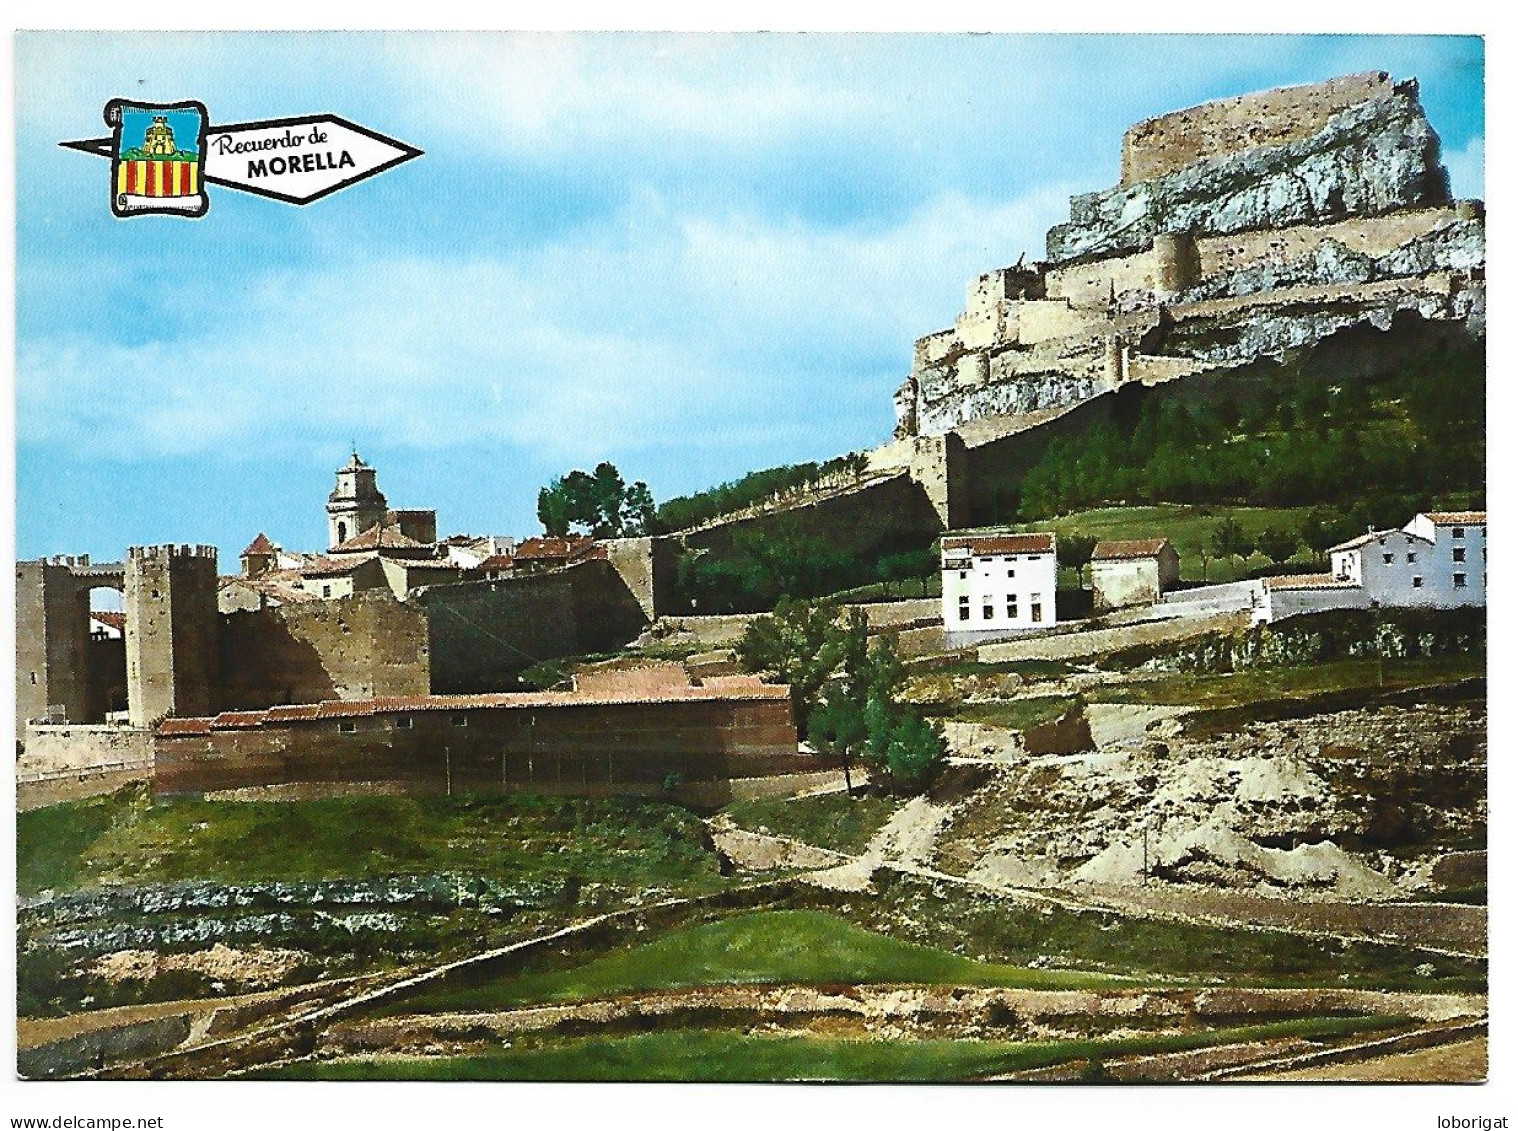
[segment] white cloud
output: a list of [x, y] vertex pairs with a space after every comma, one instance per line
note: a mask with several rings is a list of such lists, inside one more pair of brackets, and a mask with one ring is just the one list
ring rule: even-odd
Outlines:
[[1485, 169], [1484, 136], [1479, 135], [1474, 137], [1461, 149], [1444, 153], [1443, 159], [1450, 176], [1451, 191], [1457, 199], [1484, 199], [1484, 177]]
[[397, 81], [424, 94], [402, 108], [418, 116], [418, 133], [448, 131], [483, 149], [516, 154], [555, 154], [631, 137], [684, 141], [692, 138], [718, 141], [730, 150], [764, 144], [802, 129], [834, 128], [881, 114], [878, 101], [839, 75], [807, 67], [804, 58], [769, 57], [752, 36], [706, 35], [673, 36], [504, 33], [496, 35], [389, 37], [383, 54]]
[[22, 341], [18, 352], [20, 441], [127, 459], [201, 452], [264, 456], [299, 451], [334, 436], [385, 434], [429, 450], [482, 441], [521, 447], [545, 457], [574, 461], [677, 444], [713, 446], [814, 429], [817, 373], [834, 374], [838, 390], [858, 398], [860, 374], [893, 357], [894, 369], [873, 376], [882, 440], [889, 427], [889, 395], [910, 364], [911, 340], [952, 320], [968, 277], [1016, 257], [1062, 209], [1064, 189], [1048, 188], [1016, 201], [981, 204], [952, 193], [937, 197], [893, 227], [839, 230], [753, 218], [668, 215], [658, 197], [642, 194], [616, 220], [508, 260], [455, 256], [342, 258], [315, 269], [267, 274], [195, 330], [133, 346], [75, 336]]

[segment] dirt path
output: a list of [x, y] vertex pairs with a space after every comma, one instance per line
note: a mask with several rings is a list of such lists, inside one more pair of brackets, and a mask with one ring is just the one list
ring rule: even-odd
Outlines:
[[1486, 1080], [1488, 1072], [1488, 1038], [1480, 1038], [1352, 1063], [1326, 1065], [1319, 1067], [1236, 1077], [1240, 1081], [1300, 1082], [1323, 1081], [1378, 1083], [1403, 1082], [1442, 1083], [1472, 1083]]
[[868, 888], [871, 874], [879, 867], [888, 866], [904, 871], [924, 870], [933, 857], [937, 839], [953, 814], [953, 805], [934, 803], [925, 797], [915, 797], [900, 807], [874, 836], [861, 855], [839, 866], [810, 874], [806, 879], [818, 886], [849, 891], [862, 891]]
[[1486, 907], [1449, 904], [1347, 902], [1309, 902], [1239, 892], [1187, 889], [1156, 885], [1150, 887], [1105, 885], [1088, 889], [1094, 903], [1128, 913], [1171, 915], [1227, 925], [1241, 923], [1255, 926], [1347, 938], [1397, 942], [1465, 957], [1487, 956], [1487, 911]]
[[1138, 745], [1157, 732], [1167, 734], [1175, 730], [1175, 725], [1166, 723], [1188, 713], [1191, 708], [1175, 706], [1114, 704], [1093, 702], [1086, 705], [1086, 716], [1093, 742], [1099, 750], [1118, 745]]

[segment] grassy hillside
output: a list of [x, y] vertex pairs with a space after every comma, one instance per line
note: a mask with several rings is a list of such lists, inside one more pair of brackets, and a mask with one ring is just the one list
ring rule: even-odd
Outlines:
[[128, 790], [114, 795], [61, 804], [18, 815], [18, 889], [22, 894], [110, 883], [132, 884], [201, 879], [225, 882], [354, 878], [450, 870], [509, 880], [598, 883], [620, 888], [668, 887], [695, 890], [720, 884], [718, 861], [699, 818], [679, 806], [640, 800], [555, 799], [530, 796], [426, 798], [372, 797], [267, 803], [175, 801], [152, 803], [144, 791]]
[[728, 805], [723, 811], [742, 828], [796, 839], [847, 853], [860, 853], [901, 803], [900, 799], [882, 796], [858, 795], [851, 797], [842, 792], [795, 798], [769, 798], [740, 801]]
[[1086, 988], [1115, 982], [1110, 976], [978, 962], [928, 947], [899, 941], [860, 928], [824, 911], [793, 910], [755, 912], [673, 932], [649, 944], [611, 953], [573, 969], [505, 978], [476, 987], [442, 991], [407, 1001], [401, 1008], [406, 1013], [492, 1010], [532, 1003], [588, 1000], [634, 992], [723, 984], [853, 984], [894, 983], [1041, 988]]

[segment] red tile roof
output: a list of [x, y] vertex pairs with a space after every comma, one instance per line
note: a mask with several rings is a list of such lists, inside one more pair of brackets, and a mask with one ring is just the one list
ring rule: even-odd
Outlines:
[[588, 537], [570, 536], [565, 538], [553, 537], [536, 537], [525, 540], [516, 547], [514, 557], [518, 559], [566, 559], [579, 556], [592, 548], [595, 542]]
[[190, 735], [209, 734], [211, 730], [212, 718], [167, 718], [160, 723], [156, 732], [161, 735]]
[[1298, 590], [1321, 589], [1359, 588], [1356, 583], [1341, 579], [1331, 574], [1271, 576], [1262, 579], [1265, 586], [1272, 590]]
[[1038, 533], [1016, 534], [995, 534], [948, 536], [943, 539], [943, 550], [966, 550], [974, 554], [1053, 553], [1055, 537], [1052, 533]]
[[256, 537], [242, 552], [242, 556], [255, 555], [273, 555], [276, 551], [274, 545], [270, 542], [264, 533], [260, 532]]
[[336, 559], [325, 557], [319, 557], [303, 566], [300, 571], [303, 576], [311, 577], [335, 576], [351, 573], [360, 566], [376, 558], [373, 553], [342, 559]]
[[481, 570], [499, 570], [510, 569], [513, 563], [513, 557], [509, 554], [497, 554], [486, 558], [473, 568]]
[[390, 696], [364, 700], [326, 701], [316, 704], [276, 706], [263, 711], [227, 712], [214, 718], [168, 719], [159, 725], [157, 733], [163, 736], [204, 735], [215, 729], [239, 729], [314, 720], [343, 719], [414, 712], [495, 709], [540, 709], [670, 703], [690, 701], [763, 701], [788, 700], [791, 691], [784, 685], [763, 683], [755, 676], [728, 676], [707, 681], [705, 686], [667, 686], [655, 688], [582, 691], [515, 692], [463, 695]]
[[1103, 541], [1097, 543], [1093, 551], [1092, 560], [1127, 560], [1154, 557], [1170, 544], [1167, 538]]
[[1464, 511], [1462, 512], [1429, 512], [1425, 515], [1436, 525], [1485, 525], [1487, 521], [1487, 511]]
[[126, 626], [126, 612], [110, 611], [91, 611], [91, 619], [95, 621], [113, 628], [124, 633]]
[[211, 722], [212, 729], [220, 730], [231, 729], [251, 729], [256, 728], [262, 724], [265, 718], [265, 711], [241, 711], [239, 712], [223, 712], [217, 715]]

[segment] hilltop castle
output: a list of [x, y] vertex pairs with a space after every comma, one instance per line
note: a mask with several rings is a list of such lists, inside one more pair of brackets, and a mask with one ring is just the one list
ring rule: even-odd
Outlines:
[[[1048, 231], [1045, 261], [991, 271], [970, 283], [966, 305], [953, 326], [917, 340], [911, 373], [895, 395], [898, 440], [959, 432], [970, 445], [1018, 431], [1128, 382], [1151, 385], [1272, 356], [1366, 322], [1384, 331], [1403, 312], [1484, 333], [1484, 218], [1480, 202], [1452, 200], [1437, 138], [1419, 103], [1417, 81], [1395, 82], [1383, 71], [1211, 102], [1136, 124], [1123, 137], [1118, 185], [1071, 198], [1070, 220]], [[876, 462], [905, 462], [898, 453], [882, 452]]]

